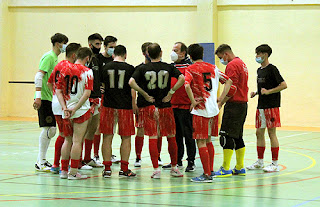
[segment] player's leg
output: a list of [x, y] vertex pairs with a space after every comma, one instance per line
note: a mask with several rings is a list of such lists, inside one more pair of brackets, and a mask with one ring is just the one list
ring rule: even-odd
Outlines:
[[61, 167], [60, 178], [63, 179], [67, 179], [68, 177], [68, 171], [70, 159], [70, 155], [72, 144], [72, 136], [66, 136], [64, 142], [62, 146], [61, 153]]
[[185, 143], [187, 151], [187, 156], [188, 164], [186, 168], [185, 172], [191, 172], [195, 171], [195, 162], [194, 164], [196, 153], [196, 143], [194, 139], [192, 137], [192, 130], [193, 132], [192, 123], [192, 114], [190, 114], [189, 110], [185, 110], [184, 112], [185, 116], [184, 121], [184, 127]]
[[244, 167], [244, 163], [245, 149], [245, 144], [242, 136], [239, 138], [235, 138], [234, 141], [235, 145], [236, 159], [236, 165], [234, 169], [233, 170], [233, 175], [240, 175], [244, 176], [246, 175], [246, 171]]
[[135, 145], [136, 161], [134, 164], [135, 167], [141, 167], [141, 156], [144, 140], [144, 134], [143, 121], [142, 116], [143, 118], [143, 110], [139, 109], [139, 113], [135, 115], [135, 121], [136, 121], [135, 125], [137, 129], [137, 133], [135, 137]]
[[271, 145], [272, 163], [264, 168], [262, 169], [266, 172], [277, 172], [279, 171], [278, 160], [279, 148], [279, 144], [278, 139], [276, 133], [276, 127], [272, 127], [274, 128], [268, 128], [268, 134], [270, 139]]
[[55, 144], [54, 161], [53, 165], [51, 168], [51, 172], [55, 174], [59, 174], [60, 168], [59, 166], [61, 154], [61, 149], [64, 142], [65, 136], [64, 138], [63, 129], [63, 123], [62, 116], [60, 115], [55, 115], [56, 123], [57, 121], [59, 131], [59, 135], [56, 140]]
[[161, 155], [162, 143], [162, 137], [160, 136], [159, 135], [157, 140], [158, 140], [157, 144], [158, 152], [158, 164], [159, 166], [163, 166], [163, 163], [160, 156]]

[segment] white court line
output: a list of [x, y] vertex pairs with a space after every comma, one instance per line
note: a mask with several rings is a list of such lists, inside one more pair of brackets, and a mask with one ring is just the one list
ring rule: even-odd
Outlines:
[[[8, 126], [12, 127], [10, 126], [19, 126], [23, 125], [21, 126], [26, 125], [31, 125], [31, 123], [24, 123], [25, 124], [13, 124], [5, 125], [1, 125], [0, 128], [8, 127]], [[37, 123], [32, 123], [33, 124], [39, 124]]]

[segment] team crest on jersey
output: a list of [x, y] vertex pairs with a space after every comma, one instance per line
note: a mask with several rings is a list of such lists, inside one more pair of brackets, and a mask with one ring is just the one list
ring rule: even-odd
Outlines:
[[46, 119], [45, 119], [47, 123], [52, 123], [53, 121], [53, 120], [52, 116], [47, 116]]

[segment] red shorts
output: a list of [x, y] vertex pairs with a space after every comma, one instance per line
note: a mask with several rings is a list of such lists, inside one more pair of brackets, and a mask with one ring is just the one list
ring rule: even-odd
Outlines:
[[207, 139], [211, 136], [218, 136], [218, 115], [214, 117], [210, 118], [203, 117], [195, 115], [193, 115], [193, 139]]
[[143, 128], [143, 118], [141, 110], [141, 108], [138, 108], [138, 114], [139, 115], [135, 114], [135, 127], [139, 128]]
[[55, 117], [56, 123], [57, 121], [58, 128], [60, 133], [63, 133], [63, 122], [62, 115], [54, 115]]
[[139, 116], [142, 116], [142, 120], [145, 133], [145, 135], [150, 136], [166, 136], [175, 135], [176, 133], [175, 123], [172, 108], [164, 108], [158, 109], [154, 106], [153, 105], [151, 106], [143, 107], [139, 112]]
[[133, 111], [132, 109], [116, 109], [102, 106], [101, 108], [100, 117], [100, 132], [104, 134], [114, 134], [116, 125], [118, 122], [118, 134], [121, 136], [130, 136], [135, 134]]
[[267, 109], [257, 109], [256, 114], [256, 128], [268, 128], [281, 127], [280, 116], [279, 108], [271, 108]]
[[80, 124], [90, 119], [91, 115], [91, 113], [90, 108], [86, 113], [81, 116], [77, 118], [73, 118], [72, 121], [73, 123], [77, 123]]
[[89, 109], [86, 113], [81, 116], [77, 118], [71, 119], [63, 119], [63, 132], [65, 137], [72, 136], [73, 136], [73, 123], [77, 123], [80, 124], [88, 120], [89, 120], [89, 119], [91, 115], [90, 111]]

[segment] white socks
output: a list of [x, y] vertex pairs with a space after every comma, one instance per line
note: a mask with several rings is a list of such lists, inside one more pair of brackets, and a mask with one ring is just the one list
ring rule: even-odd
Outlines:
[[50, 140], [51, 140], [48, 136], [48, 131], [50, 127], [42, 127], [41, 126], [42, 130], [39, 137], [39, 150], [38, 159], [38, 163], [43, 164], [46, 162], [46, 156], [49, 144], [50, 144]]

